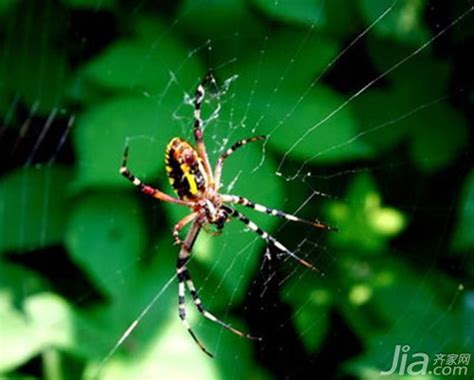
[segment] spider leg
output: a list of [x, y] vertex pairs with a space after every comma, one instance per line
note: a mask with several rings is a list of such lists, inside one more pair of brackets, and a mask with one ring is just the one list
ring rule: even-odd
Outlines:
[[151, 186], [145, 184], [137, 177], [133, 175], [130, 171], [127, 166], [128, 157], [128, 153], [129, 149], [127, 145], [124, 151], [123, 157], [122, 164], [120, 168], [120, 173], [137, 187], [138, 187], [140, 191], [146, 194], [163, 201], [182, 205], [186, 206], [190, 206], [193, 204], [190, 202], [186, 202], [176, 198], [170, 196]]
[[337, 228], [332, 227], [321, 221], [317, 219], [313, 221], [302, 219], [294, 215], [286, 213], [280, 210], [270, 208], [260, 204], [255, 203], [246, 198], [240, 196], [230, 195], [222, 195], [223, 202], [228, 202], [242, 205], [246, 207], [251, 208], [259, 212], [264, 213], [282, 218], [290, 221], [303, 223], [315, 227], [337, 232]]
[[195, 222], [188, 233], [185, 240], [182, 245], [179, 254], [176, 268], [178, 280], [178, 298], [179, 316], [182, 323], [201, 350], [209, 356], [214, 357], [204, 346], [197, 337], [186, 318], [185, 297], [185, 284], [188, 276], [186, 275], [187, 269], [186, 264], [190, 256], [190, 252], [199, 232], [201, 228], [201, 223]]
[[198, 214], [194, 212], [181, 219], [174, 227], [173, 232], [173, 237], [175, 241], [176, 244], [182, 246], [185, 242], [180, 238], [179, 233], [185, 226], [195, 220]]
[[223, 327], [237, 335], [243, 337], [253, 340], [261, 340], [261, 337], [255, 337], [249, 334], [244, 333], [231, 326], [230, 324], [226, 323], [219, 319], [214, 315], [205, 309], [199, 296], [197, 291], [191, 278], [189, 272], [185, 265], [184, 273], [186, 277], [186, 284], [191, 294], [194, 304], [200, 313], [205, 317], [213, 322], [218, 324]]
[[237, 150], [247, 144], [253, 142], [264, 140], [267, 137], [263, 136], [256, 136], [240, 140], [235, 143], [220, 156], [216, 165], [214, 177], [215, 177], [215, 182], [220, 188], [220, 181], [225, 158], [227, 158]]
[[211, 184], [215, 183], [214, 182], [213, 175], [210, 164], [203, 138], [203, 131], [202, 129], [203, 123], [201, 115], [201, 107], [205, 96], [205, 92], [204, 83], [210, 81], [215, 84], [215, 80], [212, 74], [207, 74], [202, 81], [197, 87], [195, 92], [194, 103], [194, 136], [196, 143], [197, 150], [199, 155], [203, 161], [204, 167], [207, 173]]
[[246, 225], [249, 229], [258, 234], [261, 238], [265, 240], [270, 244], [271, 244], [279, 250], [296, 260], [296, 261], [312, 270], [320, 273], [320, 270], [313, 265], [309, 262], [301, 258], [287, 248], [281, 243], [268, 233], [260, 228], [253, 222], [244, 215], [238, 211], [230, 207], [226, 206], [222, 206], [228, 211], [230, 215], [235, 217]]
[[194, 285], [187, 267], [187, 263], [190, 257], [190, 253], [201, 227], [201, 223], [195, 222], [193, 225], [181, 247], [177, 263], [178, 290], [179, 316], [183, 324], [193, 339], [203, 352], [212, 357], [214, 357], [203, 345], [192, 330], [191, 327], [186, 319], [185, 298], [185, 286], [187, 286], [192, 298], [194, 304], [200, 313], [210, 320], [218, 324], [232, 332], [240, 336], [252, 339], [261, 339], [244, 333], [234, 328], [229, 324], [222, 321], [205, 309]]

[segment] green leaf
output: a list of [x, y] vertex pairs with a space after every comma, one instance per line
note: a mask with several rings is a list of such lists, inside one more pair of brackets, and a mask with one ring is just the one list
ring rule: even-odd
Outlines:
[[[132, 172], [146, 180], [159, 169], [164, 168], [164, 154], [166, 145], [170, 139], [182, 131], [177, 121], [173, 117], [173, 110], [178, 108], [170, 108], [149, 98], [118, 98], [92, 108], [81, 116], [74, 131], [74, 141], [80, 164], [76, 185], [79, 188], [94, 186], [104, 186], [111, 185], [131, 188], [131, 184], [126, 181], [118, 172], [121, 164], [125, 145], [128, 141], [130, 146], [129, 157], [129, 166]], [[179, 105], [182, 99], [174, 99]]]
[[301, 95], [310, 90], [310, 86], [327, 68], [339, 52], [339, 45], [336, 41], [315, 32], [311, 34], [304, 30], [288, 28], [274, 32], [271, 39], [261, 44], [253, 43], [251, 48], [244, 50], [241, 54], [237, 53], [238, 59], [238, 66], [223, 67], [222, 71], [229, 77], [237, 75], [238, 79], [233, 87], [238, 91], [244, 90], [241, 95], [249, 95], [253, 90], [267, 101], [269, 96], [274, 96], [273, 91], [284, 91], [297, 88], [299, 92], [291, 104], [292, 106]]
[[[460, 153], [466, 145], [467, 133], [467, 125], [462, 115], [444, 101], [447, 93], [447, 85], [449, 74], [447, 62], [438, 61], [426, 56], [420, 56], [414, 61], [403, 65], [401, 70], [391, 73], [392, 85], [386, 89], [374, 89], [367, 91], [355, 99], [354, 106], [359, 123], [362, 131], [361, 140], [380, 150], [384, 150], [392, 148], [406, 138], [410, 144], [410, 152], [418, 169], [429, 173], [443, 168], [450, 164]], [[388, 52], [383, 55], [392, 54], [396, 55], [401, 51], [396, 49], [386, 49]]]
[[[56, 295], [45, 293], [29, 297], [24, 301], [24, 313], [14, 308], [8, 294], [0, 291], [0, 314], [2, 322], [2, 329], [0, 329], [0, 339], [2, 343], [0, 347], [0, 371], [6, 371], [15, 368], [45, 350], [52, 348], [57, 348], [71, 353], [80, 357], [91, 358], [101, 351], [101, 330], [95, 326], [87, 322], [62, 299]], [[80, 335], [75, 334], [80, 331]]]
[[411, 90], [405, 92], [405, 104], [428, 102], [439, 97], [446, 96], [449, 88], [449, 80], [451, 73], [451, 66], [449, 62], [433, 58], [432, 52], [428, 49], [422, 50], [413, 55], [416, 49], [401, 45], [394, 41], [387, 41], [379, 38], [371, 37], [367, 39], [368, 50], [371, 60], [380, 73], [385, 73], [384, 77], [392, 81], [395, 87], [399, 87], [402, 85]]
[[465, 181], [459, 203], [458, 216], [456, 231], [454, 235], [453, 245], [456, 250], [464, 250], [466, 251], [474, 247], [474, 231], [472, 227], [474, 224], [474, 171], [471, 171]]
[[[374, 279], [372, 286], [373, 293], [368, 304], [363, 308], [358, 309], [340, 304], [344, 315], [353, 327], [354, 331], [360, 336], [367, 345], [365, 352], [348, 366], [352, 371], [358, 372], [363, 368], [372, 368], [379, 373], [389, 368], [393, 359], [393, 355], [396, 345], [410, 345], [410, 356], [417, 352], [425, 352], [433, 359], [438, 352], [465, 352], [468, 345], [462, 332], [466, 323], [464, 311], [470, 310], [459, 310], [455, 302], [458, 298], [463, 300], [462, 292], [463, 288], [437, 273], [428, 274], [422, 277], [417, 273], [391, 259], [380, 262], [370, 270]], [[415, 340], [413, 334], [413, 326], [423, 326], [423, 330], [418, 328]], [[446, 313], [446, 308], [450, 308], [450, 313]], [[459, 325], [459, 329], [452, 328]], [[357, 320], [362, 323], [353, 323]]]
[[195, 56], [189, 54], [188, 50], [178, 41], [171, 37], [164, 29], [152, 39], [146, 40], [134, 39], [117, 41], [111, 45], [100, 55], [88, 63], [83, 70], [86, 79], [106, 88], [116, 90], [126, 90], [135, 93], [165, 94], [169, 89], [170, 85], [176, 87], [175, 80], [179, 84], [179, 88], [188, 88], [196, 83], [202, 74], [202, 70]]
[[0, 77], [10, 92], [19, 95], [22, 101], [38, 115], [47, 116], [54, 107], [62, 107], [64, 103], [65, 83], [69, 76], [69, 65], [64, 51], [57, 50], [55, 44], [57, 35], [62, 32], [56, 20], [63, 16], [61, 9], [51, 4], [47, 8], [35, 1], [31, 6], [17, 8], [9, 17], [16, 19], [7, 33], [4, 44], [1, 45], [2, 50], [7, 52], [0, 63]]
[[58, 166], [44, 166], [39, 168], [30, 167], [17, 170], [3, 177], [0, 181], [0, 251], [23, 251], [35, 249], [60, 243], [63, 237], [64, 227], [68, 212], [68, 202], [67, 197], [70, 174], [68, 169]]
[[[242, 42], [249, 42], [248, 39], [252, 34], [254, 39], [262, 28], [244, 0], [186, 0], [181, 2], [178, 12], [178, 17], [179, 21], [177, 27], [186, 31], [192, 39], [201, 41], [203, 42], [210, 39], [214, 57], [216, 45], [222, 48], [221, 43], [222, 36], [230, 36], [224, 39], [224, 44], [229, 45], [229, 39], [231, 39], [231, 45], [236, 49], [235, 44], [242, 44]], [[239, 33], [238, 36], [233, 36], [234, 33]], [[201, 22], [205, 18], [206, 22]]]
[[[217, 374], [213, 361], [207, 360], [203, 360], [203, 354], [199, 348], [194, 344], [177, 317], [168, 321], [162, 332], [151, 336], [151, 343], [146, 350], [142, 351], [137, 355], [132, 358], [124, 358], [118, 355], [112, 358], [102, 366], [92, 363], [86, 371], [86, 378], [96, 378], [100, 373], [100, 378], [105, 380], [109, 379], [120, 380], [139, 378], [153, 378], [158, 373], [165, 378], [194, 378], [217, 379]], [[186, 365], [182, 365], [183, 358], [186, 358]]]
[[[177, 316], [167, 322], [161, 334], [153, 334], [145, 351], [138, 351], [132, 358], [125, 358], [118, 356], [113, 357], [102, 367], [95, 365], [90, 366], [86, 372], [87, 378], [92, 378], [100, 372], [100, 378], [105, 380], [110, 379], [115, 380], [141, 378], [153, 378], [159, 372], [160, 378], [169, 379], [186, 379], [195, 378], [210, 379], [233, 378], [251, 378], [252, 363], [250, 353], [250, 342], [235, 336], [229, 332], [224, 332], [214, 324], [208, 323], [206, 334], [199, 334], [200, 338], [209, 350], [215, 354], [214, 360], [209, 360], [191, 338]], [[195, 318], [191, 318], [190, 322], [194, 327], [196, 323]], [[183, 365], [183, 358], [186, 358], [186, 365]]]
[[[68, 71], [67, 63], [65, 57], [51, 50], [42, 50], [38, 51], [34, 48], [30, 48], [26, 53], [16, 55], [18, 51], [11, 51], [10, 57], [11, 59], [9, 72], [7, 77], [7, 83], [11, 90], [19, 94], [26, 103], [35, 110], [35, 113], [42, 115], [48, 115], [54, 107], [61, 107], [63, 103], [64, 91], [64, 83], [67, 79]], [[31, 65], [31, 62], [44, 62], [44, 65]]]
[[48, 287], [45, 280], [38, 274], [30, 270], [21, 267], [17, 265], [6, 262], [0, 261], [0, 292], [5, 291], [11, 299], [13, 303], [17, 305], [28, 296], [44, 291], [49, 288]]
[[321, 27], [323, 32], [330, 34], [342, 42], [352, 41], [355, 35], [360, 33], [362, 29], [362, 22], [356, 1], [336, 0], [331, 0], [330, 2], [324, 1], [324, 10], [326, 14], [324, 18], [325, 22]]
[[40, 342], [31, 338], [33, 332], [31, 328], [20, 312], [13, 307], [13, 303], [9, 296], [6, 292], [2, 291], [0, 294], [0, 318], [2, 321], [2, 327], [0, 330], [0, 338], [2, 343], [0, 346], [0, 371], [8, 371], [25, 362], [38, 353], [41, 347]]
[[8, 11], [14, 4], [15, 6], [17, 2], [18, 3], [19, 0], [0, 0], [0, 15], [4, 12]]
[[146, 242], [146, 230], [141, 210], [136, 198], [111, 192], [87, 196], [76, 203], [74, 211], [71, 216], [67, 229], [66, 238], [66, 245], [70, 253], [76, 262], [91, 275], [95, 283], [110, 294], [117, 296], [122, 290], [123, 285], [117, 282], [113, 275], [122, 271], [133, 272], [136, 268], [137, 260], [143, 252]]
[[361, 12], [367, 24], [371, 24], [387, 11], [387, 14], [374, 25], [374, 32], [382, 38], [391, 39], [410, 45], [418, 45], [428, 40], [430, 35], [426, 27], [423, 22], [423, 14], [425, 10], [425, 0], [402, 0], [398, 1], [388, 0], [359, 0], [359, 4]]
[[[133, 261], [116, 270], [104, 270], [104, 275], [100, 283], [104, 287], [111, 289], [113, 296], [108, 302], [86, 312], [87, 319], [102, 327], [102, 349], [96, 358], [101, 362], [109, 355], [124, 334], [128, 331], [127, 337], [119, 347], [117, 353], [111, 358], [124, 358], [124, 354], [129, 357], [147, 351], [158, 333], [162, 334], [171, 320], [179, 320], [177, 309], [178, 304], [177, 300], [176, 255], [167, 239], [160, 239], [153, 247], [153, 256], [146, 259], [136, 255]], [[96, 260], [87, 264], [94, 271], [99, 272], [100, 261]], [[114, 257], [109, 257], [111, 269], [115, 264]], [[133, 246], [130, 252], [124, 253], [123, 256], [135, 254]], [[128, 330], [132, 324], [136, 325], [132, 330]], [[134, 322], [141, 316], [139, 322]], [[187, 308], [192, 310], [191, 305]]]
[[347, 197], [348, 201], [344, 202], [336, 201], [331, 203], [328, 207], [328, 214], [334, 225], [338, 227], [339, 233], [330, 235], [331, 242], [336, 246], [343, 247], [357, 247], [368, 253], [377, 253], [381, 252], [391, 238], [395, 236], [406, 227], [406, 217], [399, 211], [393, 208], [383, 207], [381, 198], [375, 186], [374, 180], [369, 175], [359, 175], [351, 185]]
[[[290, 92], [282, 93], [272, 101], [273, 115], [266, 114], [267, 118], [262, 122], [264, 130], [270, 130], [270, 137], [269, 144], [283, 154], [287, 154], [292, 158], [306, 162], [340, 162], [370, 156], [371, 152], [369, 147], [356, 138], [357, 125], [349, 105], [337, 111], [338, 107], [342, 105], [344, 100], [341, 96], [326, 87], [319, 86], [299, 103], [288, 118], [278, 111], [283, 110], [288, 110], [289, 106], [295, 104], [296, 93]], [[284, 120], [283, 124], [278, 122]]]
[[294, 321], [296, 328], [306, 348], [309, 352], [313, 352], [317, 350], [326, 335], [329, 324], [330, 311], [332, 300], [332, 296], [329, 290], [326, 288], [327, 284], [324, 277], [316, 277], [313, 272], [306, 272], [303, 277], [297, 276], [293, 276], [282, 288], [282, 294], [283, 300], [291, 305], [293, 309], [292, 317]]
[[401, 92], [396, 92], [388, 90], [374, 89], [365, 92], [360, 96], [355, 99], [353, 105], [360, 129], [362, 134], [360, 137], [361, 141], [373, 147], [378, 151], [390, 149], [400, 143], [409, 133], [409, 129], [404, 114], [408, 116], [413, 109], [413, 104], [407, 106]]
[[[285, 31], [277, 36], [275, 41], [265, 48], [265, 53], [261, 57], [251, 55], [240, 63], [230, 88], [233, 93], [231, 112], [222, 111], [221, 119], [227, 120], [230, 125], [246, 127], [250, 126], [259, 134], [267, 134], [269, 138], [269, 145], [294, 159], [317, 162], [336, 162], [369, 156], [371, 152], [368, 146], [360, 142], [355, 138], [357, 134], [356, 125], [349, 105], [344, 105], [344, 98], [329, 88], [319, 84], [314, 88], [312, 82], [318, 74], [324, 70], [337, 52], [337, 45], [331, 41], [311, 36], [303, 36], [299, 31]], [[292, 45], [290, 41], [303, 38], [304, 43], [301, 47]], [[294, 46], [290, 50], [282, 50], [281, 46]], [[260, 75], [259, 66], [268, 68]], [[295, 54], [299, 56], [294, 61], [289, 59]], [[281, 67], [286, 67], [282, 74]]]
[[[357, 125], [350, 104], [344, 104], [345, 99], [330, 88], [319, 84], [313, 88], [312, 82], [316, 73], [323, 69], [336, 50], [323, 43], [321, 47], [324, 52], [320, 61], [315, 57], [313, 65], [303, 65], [303, 60], [298, 60], [294, 63], [285, 64], [285, 53], [280, 50], [267, 60], [263, 66], [270, 68], [257, 79], [255, 72], [258, 72], [258, 61], [249, 61], [235, 73], [239, 76], [232, 85], [237, 100], [232, 104], [232, 112], [229, 116], [223, 111], [227, 119], [238, 125], [251, 126], [260, 134], [268, 134], [270, 146], [290, 158], [312, 163], [321, 162], [340, 162], [353, 159], [370, 157], [372, 153], [370, 147], [357, 138]], [[282, 76], [281, 70], [282, 64], [291, 74]], [[315, 55], [320, 53], [316, 50], [319, 45], [316, 41]]]
[[221, 72], [230, 72], [229, 76], [235, 75], [235, 66], [232, 62], [239, 62], [250, 54], [253, 54], [257, 46], [265, 40], [265, 27], [260, 21], [258, 17], [250, 8], [245, 0], [186, 0], [180, 2], [176, 17], [179, 21], [175, 25], [179, 33], [186, 37], [194, 49], [190, 53], [213, 58], [206, 61], [209, 68], [215, 70], [215, 74], [222, 78]]
[[83, 315], [69, 305], [65, 300], [54, 294], [44, 293], [27, 298], [25, 306], [26, 318], [31, 321], [34, 332], [32, 336], [33, 340], [37, 339], [42, 345], [44, 349], [54, 347], [68, 352], [83, 358], [90, 359], [96, 358], [104, 351], [103, 334], [103, 326], [99, 326], [85, 319]]
[[312, 89], [308, 83], [296, 82], [272, 83], [271, 78], [255, 82], [244, 72], [243, 77], [236, 80], [234, 85], [236, 101], [232, 103], [232, 113], [223, 117], [232, 124], [252, 127], [259, 134], [268, 135], [268, 145], [290, 158], [312, 163], [321, 162], [340, 162], [351, 159], [369, 157], [372, 153], [371, 148], [357, 138], [357, 124], [352, 112], [350, 104], [344, 104], [344, 98], [329, 88], [322, 85]]
[[271, 16], [278, 19], [288, 22], [293, 22], [304, 25], [317, 25], [324, 24], [324, 2], [322, 1], [307, 0], [295, 2], [284, 0], [276, 2], [272, 0], [255, 0], [254, 3]]
[[412, 125], [411, 132], [413, 137], [411, 147], [411, 153], [415, 163], [420, 170], [427, 172], [433, 172], [441, 169], [447, 166], [460, 154], [467, 144], [468, 131], [466, 122], [462, 115], [446, 104], [440, 104], [435, 107], [427, 111], [415, 115], [410, 121]]
[[356, 30], [356, 7], [350, 2], [339, 0], [328, 2], [321, 0], [301, 0], [296, 2], [288, 0], [281, 0], [277, 1], [269, 0], [253, 0], [254, 4], [269, 16], [276, 20], [291, 24], [310, 27], [318, 30], [322, 30], [343, 39], [347, 37]]

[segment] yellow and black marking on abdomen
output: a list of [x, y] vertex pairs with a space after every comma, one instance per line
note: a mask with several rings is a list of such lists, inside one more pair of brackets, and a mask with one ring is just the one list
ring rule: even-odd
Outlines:
[[193, 146], [186, 141], [180, 138], [175, 138], [171, 140], [166, 149], [166, 170], [171, 185], [178, 195], [180, 199], [187, 200], [194, 200], [202, 196], [206, 189], [207, 185], [207, 177], [202, 162]]

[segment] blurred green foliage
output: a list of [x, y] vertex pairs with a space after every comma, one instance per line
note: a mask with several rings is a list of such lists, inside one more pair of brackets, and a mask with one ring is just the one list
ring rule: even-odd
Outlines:
[[[50, 159], [9, 168], [0, 179], [0, 375], [2, 379], [53, 379], [263, 379], [284, 376], [257, 360], [259, 347], [205, 321], [188, 305], [191, 323], [216, 357], [213, 361], [204, 356], [188, 337], [177, 316], [177, 286], [174, 276], [177, 248], [172, 243], [171, 228], [187, 211], [146, 199], [118, 174], [124, 145], [130, 143], [130, 166], [135, 174], [171, 193], [164, 174], [164, 147], [173, 136], [191, 137], [192, 108], [185, 100], [209, 68], [213, 68], [223, 91], [204, 106], [207, 117], [221, 103], [219, 118], [206, 125], [206, 141], [213, 161], [226, 146], [253, 133], [270, 136], [264, 147], [251, 144], [226, 163], [224, 183], [233, 185], [232, 192], [275, 208], [294, 210], [309, 200], [299, 214], [310, 219], [320, 216], [339, 228], [339, 233], [318, 234], [299, 228], [281, 231], [287, 245], [312, 261], [326, 274], [322, 277], [279, 262], [278, 272], [287, 279], [279, 284], [279, 301], [291, 307], [291, 319], [282, 328], [293, 326], [308, 357], [317, 357], [331, 341], [338, 346], [338, 332], [333, 332], [333, 314], [338, 313], [362, 348], [350, 358], [342, 358], [335, 371], [361, 379], [375, 379], [388, 367], [396, 344], [410, 344], [415, 352], [474, 352], [473, 329], [474, 170], [463, 170], [457, 186], [445, 183], [450, 205], [423, 198], [421, 187], [430, 186], [432, 178], [457, 171], [463, 158], [473, 158], [467, 112], [450, 101], [454, 62], [433, 52], [432, 31], [425, 19], [430, 2], [421, 0], [296, 1], [282, 0], [179, 1], [173, 8], [144, 1], [84, 0], [40, 1], [0, 0], [0, 114], [5, 124], [2, 131], [13, 129], [22, 140], [25, 116], [11, 111], [17, 102], [36, 117], [46, 120], [54, 108], [65, 118], [75, 115], [71, 138], [75, 159], [73, 165]], [[265, 243], [232, 221], [219, 238], [202, 233], [195, 246], [191, 269], [206, 307], [235, 326], [249, 330], [236, 306], [244, 305], [257, 276], [265, 249]], [[23, 256], [37, 256], [58, 245], [92, 288], [79, 288], [80, 299], [69, 296], [65, 284], [54, 284], [40, 269], [18, 264]], [[351, 50], [365, 50], [372, 75], [360, 85], [345, 91], [327, 79], [345, 55], [344, 49], [359, 36], [365, 38]], [[72, 20], [76, 17], [100, 19], [106, 14], [113, 16], [115, 32], [90, 27], [94, 34], [74, 35]], [[156, 299], [139, 325], [112, 356], [107, 356], [134, 319]], [[277, 234], [280, 221], [266, 215], [251, 215], [261, 228]], [[469, 36], [461, 19], [452, 39], [462, 41]], [[335, 192], [332, 198], [313, 197], [318, 185]], [[93, 52], [86, 49], [107, 33], [114, 36]], [[461, 262], [460, 272], [442, 266], [445, 257]], [[312, 173], [337, 173], [343, 180], [332, 188], [332, 177]], [[438, 211], [433, 219], [418, 215], [425, 209]], [[452, 19], [470, 8], [457, 4]], [[61, 271], [52, 261], [46, 265], [49, 274]], [[298, 173], [296, 180], [289, 181], [278, 174]], [[378, 76], [373, 86], [356, 92]], [[41, 369], [30, 370], [38, 357]]]

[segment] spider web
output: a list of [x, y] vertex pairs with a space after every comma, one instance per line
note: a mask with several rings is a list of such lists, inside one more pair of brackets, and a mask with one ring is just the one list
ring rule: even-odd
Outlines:
[[[65, 1], [60, 5], [46, 0], [41, 5], [31, 2], [0, 2], [5, 10], [0, 88], [3, 176], [0, 208], [2, 255], [2, 340], [8, 343], [1, 369], [8, 376], [56, 377], [55, 372], [80, 373], [77, 378], [298, 378], [310, 371], [333, 377], [373, 379], [390, 366], [396, 345], [411, 345], [411, 352], [472, 354], [472, 284], [467, 280], [472, 264], [462, 236], [469, 234], [459, 226], [470, 193], [462, 188], [473, 159], [468, 142], [469, 69], [449, 74], [449, 59], [460, 68], [449, 42], [465, 32], [472, 21], [472, 2], [461, 1], [442, 17], [443, 5], [437, 2], [386, 2], [380, 7], [361, 0], [358, 8], [366, 11], [364, 20], [349, 22], [350, 11], [336, 12], [347, 29], [334, 26], [326, 11], [338, 8], [329, 1], [316, 2], [310, 14], [292, 13], [286, 2], [254, 1], [252, 7], [236, 2], [223, 6], [210, 2], [183, 2], [174, 8], [137, 1], [124, 6], [131, 18], [119, 26], [110, 14], [114, 1]], [[164, 174], [163, 155], [167, 141], [178, 135], [192, 142], [193, 92], [208, 68], [216, 75], [218, 87], [209, 86], [203, 111], [206, 146], [212, 162], [236, 140], [253, 135], [267, 135], [264, 144], [252, 143], [235, 153], [224, 165], [224, 191], [310, 219], [320, 218], [339, 228], [339, 233], [312, 230], [240, 207], [241, 211], [300, 256], [314, 263], [323, 273], [317, 276], [271, 247], [237, 221], [228, 223], [221, 237], [200, 232], [189, 269], [206, 308], [237, 327], [263, 338], [261, 344], [245, 341], [196, 314], [190, 296], [187, 305], [191, 326], [216, 359], [210, 362], [188, 336], [177, 315], [176, 247], [172, 245], [171, 229], [187, 210], [146, 199], [117, 174], [124, 145], [130, 145], [130, 167], [136, 176], [171, 193]], [[45, 23], [59, 13], [64, 16], [58, 29], [68, 31], [69, 46], [57, 39], [57, 28]], [[395, 28], [402, 17], [414, 23], [408, 32]], [[452, 132], [441, 126], [450, 122]], [[444, 188], [442, 195], [431, 187]]]

